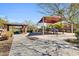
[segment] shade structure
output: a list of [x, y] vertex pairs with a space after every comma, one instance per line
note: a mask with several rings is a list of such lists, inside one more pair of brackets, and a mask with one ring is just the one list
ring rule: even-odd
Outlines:
[[51, 24], [59, 22], [61, 19], [61, 17], [59, 16], [45, 16], [47, 17], [42, 17], [40, 21], [37, 23], [44, 23], [42, 22], [47, 23], [53, 23]]
[[44, 29], [45, 31], [44, 24], [44, 23], [48, 23], [53, 24], [58, 22], [62, 19], [61, 18], [60, 16], [45, 16], [47, 17], [42, 17], [40, 21], [37, 23], [43, 23], [43, 36], [44, 34]]

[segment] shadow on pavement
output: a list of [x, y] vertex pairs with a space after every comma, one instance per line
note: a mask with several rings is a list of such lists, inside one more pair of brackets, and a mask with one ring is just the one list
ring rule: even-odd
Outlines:
[[[43, 33], [41, 32], [32, 32], [31, 34], [30, 32], [28, 36], [40, 35], [43, 35]], [[44, 35], [49, 35], [52, 34], [53, 36], [53, 33], [44, 33]]]

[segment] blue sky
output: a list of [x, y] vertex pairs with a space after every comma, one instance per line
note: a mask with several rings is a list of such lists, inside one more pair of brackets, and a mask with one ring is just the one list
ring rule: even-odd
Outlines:
[[26, 20], [30, 20], [34, 22], [35, 23], [36, 23], [40, 20], [43, 15], [44, 14], [40, 14], [38, 11], [40, 10], [38, 6], [35, 4], [27, 4], [29, 3], [23, 4], [25, 3], [21, 4], [20, 3], [18, 4], [12, 3], [14, 4], [10, 3], [3, 3], [1, 4], [0, 2], [0, 15], [1, 17], [4, 16], [2, 17], [6, 16], [7, 17], [9, 22], [24, 22]]

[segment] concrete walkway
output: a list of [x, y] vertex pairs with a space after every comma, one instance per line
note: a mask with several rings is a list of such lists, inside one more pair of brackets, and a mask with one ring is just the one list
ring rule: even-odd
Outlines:
[[[25, 37], [28, 36], [23, 34], [15, 35], [14, 36], [14, 37], [11, 49], [9, 55], [12, 56], [41, 56], [46, 55], [50, 56], [51, 54], [51, 56], [56, 55], [54, 56], [61, 55], [79, 55], [79, 53], [78, 49], [72, 46], [71, 46], [63, 41], [65, 40], [63, 39], [68, 39], [73, 38], [71, 39], [76, 38], [74, 35], [75, 34], [64, 33], [66, 34], [56, 35], [46, 35], [32, 36], [30, 37], [36, 37], [40, 39], [38, 40], [39, 39], [35, 40], [31, 40], [27, 38], [29, 37]], [[60, 51], [63, 51], [61, 52], [56, 52], [59, 51], [59, 50], [60, 49]], [[49, 51], [51, 50], [54, 52]], [[60, 48], [61, 47], [62, 47], [61, 50]], [[54, 41], [56, 42], [53, 42]]]
[[54, 34], [50, 35], [38, 35], [32, 36], [30, 37], [35, 37], [46, 40], [59, 40], [72, 39], [76, 39], [75, 34], [73, 33], [63, 33], [65, 34], [60, 33], [57, 35], [52, 35]]

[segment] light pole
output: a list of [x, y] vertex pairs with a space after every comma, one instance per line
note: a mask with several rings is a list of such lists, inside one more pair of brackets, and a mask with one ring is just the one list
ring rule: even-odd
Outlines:
[[73, 34], [74, 30], [74, 27], [72, 22], [71, 27], [71, 31]]
[[43, 36], [44, 34], [44, 16], [43, 18]]

